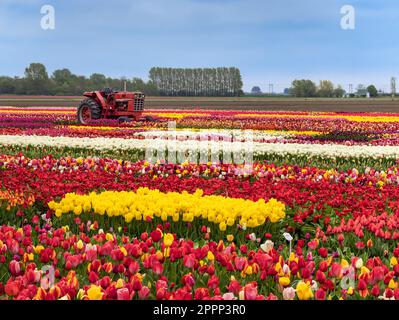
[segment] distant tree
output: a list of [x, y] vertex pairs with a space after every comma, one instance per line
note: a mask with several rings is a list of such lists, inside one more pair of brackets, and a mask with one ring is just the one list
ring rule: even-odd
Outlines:
[[242, 87], [243, 86], [240, 69], [232, 67], [228, 68], [224, 67], [214, 68], [167, 68], [153, 67], [149, 72], [149, 78], [152, 84], [158, 88], [160, 95], [171, 96], [239, 96], [243, 94]]
[[292, 89], [290, 88], [285, 88], [283, 92], [284, 95], [292, 95]]
[[16, 90], [16, 82], [14, 78], [8, 77], [2, 77], [4, 76], [0, 77], [0, 94], [15, 94]]
[[378, 92], [377, 88], [373, 85], [369, 85], [367, 88], [368, 94], [369, 92], [370, 97], [376, 97], [378, 96]]
[[340, 98], [344, 96], [345, 95], [345, 91], [339, 84], [338, 87], [334, 89], [333, 96], [337, 98]]
[[73, 76], [70, 70], [68, 69], [59, 69], [54, 71], [51, 78], [55, 81], [56, 84], [61, 85], [65, 83], [71, 83], [69, 82], [73, 81]]
[[71, 95], [75, 94], [75, 84], [77, 77], [77, 76], [72, 74], [72, 72], [68, 69], [59, 69], [54, 71], [51, 77], [52, 82], [53, 81], [54, 85], [53, 90], [53, 94], [64, 95]]
[[159, 90], [157, 86], [154, 82], [150, 80], [150, 81], [147, 82], [146, 85], [144, 92], [146, 95], [153, 96], [158, 96], [159, 94]]
[[144, 81], [142, 79], [138, 78], [133, 78], [131, 85], [133, 91], [144, 91], [146, 85]]
[[318, 88], [317, 95], [320, 97], [332, 97], [334, 93], [334, 86], [332, 82], [328, 80], [321, 80]]
[[25, 70], [25, 75], [27, 91], [26, 94], [47, 94], [51, 91], [50, 84], [51, 86], [46, 69], [46, 68], [43, 64], [39, 63], [31, 63]]
[[46, 69], [46, 68], [43, 64], [39, 63], [31, 63], [25, 70], [25, 77], [29, 80], [38, 80], [36, 81], [48, 80], [48, 75]]
[[108, 87], [107, 79], [105, 75], [99, 73], [95, 73], [91, 75], [89, 79], [90, 81], [91, 89], [93, 90], [97, 90], [102, 89], [106, 87]]
[[259, 86], [254, 86], [251, 90], [251, 94], [255, 95], [259, 95], [263, 93], [262, 92]]
[[292, 83], [292, 89], [291, 87], [292, 92], [295, 97], [313, 97], [316, 95], [316, 91], [317, 89], [315, 84], [310, 80], [307, 80], [304, 79], [300, 80], [294, 80]]
[[16, 77], [15, 79], [14, 77], [15, 89], [15, 94], [20, 95], [26, 95], [28, 90], [27, 89], [27, 82], [26, 78], [20, 78]]

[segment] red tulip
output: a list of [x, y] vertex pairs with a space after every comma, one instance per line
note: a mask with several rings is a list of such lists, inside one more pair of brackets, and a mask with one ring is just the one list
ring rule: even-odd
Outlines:
[[328, 254], [328, 250], [326, 248], [322, 247], [323, 248], [319, 248], [318, 251], [319, 254], [322, 258], [326, 258]]
[[166, 297], [168, 293], [166, 289], [162, 287], [158, 289], [157, 288], [156, 294], [156, 298], [157, 300], [161, 300], [165, 298]]
[[374, 297], [378, 297], [380, 294], [380, 289], [378, 285], [376, 285], [378, 284], [374, 285], [371, 291], [371, 293]]
[[326, 281], [326, 276], [322, 271], [318, 270], [316, 273], [316, 281], [317, 281], [322, 284], [323, 283]]
[[362, 250], [360, 249], [364, 249], [365, 246], [364, 243], [365, 242], [359, 241], [357, 243], [356, 241], [356, 245], [355, 243], [357, 249]]
[[309, 269], [306, 267], [301, 270], [301, 275], [303, 279], [309, 279], [311, 277], [311, 273]]
[[342, 267], [341, 265], [337, 263], [333, 263], [331, 266], [331, 268], [330, 273], [332, 277], [336, 278], [340, 278], [342, 275]]
[[[213, 275], [215, 272], [215, 268], [213, 264], [209, 264], [211, 265], [207, 266], [207, 272], [209, 275]], [[226, 267], [227, 269], [227, 264]]]
[[364, 280], [360, 279], [358, 283], [357, 290], [358, 288], [359, 293], [363, 298], [367, 296], [368, 295], [368, 291], [366, 282]]
[[394, 297], [394, 291], [388, 288], [385, 290], [385, 297], [389, 299], [393, 297]]
[[195, 264], [196, 261], [195, 256], [194, 254], [187, 254], [189, 255], [185, 255], [183, 259], [183, 263], [185, 267], [190, 268], [194, 268]]
[[98, 274], [92, 271], [89, 274], [89, 275], [88, 279], [90, 283], [96, 283], [98, 280], [99, 279]]
[[12, 275], [17, 276], [21, 273], [21, 269], [20, 262], [18, 262], [14, 260], [12, 260], [9, 264], [9, 270]]
[[244, 286], [244, 294], [245, 300], [255, 300], [258, 294], [256, 283], [248, 283], [248, 284]]
[[195, 281], [193, 276], [190, 272], [189, 274], [185, 274], [182, 278], [182, 283], [185, 285], [189, 287], [193, 287], [195, 283]]
[[144, 286], [138, 291], [138, 295], [140, 299], [147, 299], [150, 293], [150, 289], [148, 287]]
[[241, 285], [238, 281], [234, 280], [232, 280], [228, 286], [227, 288], [231, 293], [232, 291], [235, 295], [239, 295], [238, 294], [241, 290], [242, 286]]
[[141, 240], [146, 241], [148, 238], [148, 234], [149, 233], [145, 232], [141, 234], [140, 237]]
[[218, 287], [219, 285], [219, 279], [216, 275], [212, 275], [208, 281], [208, 286], [210, 289], [214, 289]]
[[128, 289], [126, 288], [119, 288], [121, 289], [117, 289], [117, 300], [130, 300], [130, 294]]
[[129, 265], [128, 269], [131, 274], [134, 274], [138, 272], [140, 267], [137, 261], [133, 260]]
[[153, 272], [158, 275], [161, 275], [163, 272], [163, 265], [159, 262], [157, 261], [153, 263], [152, 268]]
[[315, 240], [311, 240], [313, 241], [308, 242], [308, 246], [310, 250], [313, 250], [317, 248], [318, 246], [318, 242]]
[[372, 282], [375, 283], [376, 283], [384, 279], [384, 271], [382, 267], [378, 266], [376, 267], [374, 267], [371, 271]]
[[159, 242], [161, 240], [162, 236], [162, 232], [158, 229], [155, 230], [150, 233], [150, 235], [151, 237], [154, 242]]
[[243, 257], [236, 257], [234, 261], [234, 263], [236, 270], [240, 271], [244, 270], [247, 265], [247, 259]]
[[104, 289], [105, 289], [109, 287], [111, 283], [111, 280], [109, 276], [107, 276], [103, 277], [99, 282], [99, 285]]
[[315, 296], [316, 300], [325, 300], [326, 298], [326, 292], [322, 289], [321, 288], [319, 289], [315, 292]]
[[8, 281], [4, 288], [5, 293], [9, 296], [10, 296], [14, 297], [18, 295], [19, 291], [19, 286], [18, 282], [14, 281]]
[[194, 299], [197, 300], [202, 300], [208, 298], [209, 298], [209, 290], [206, 288], [197, 288], [194, 293]]

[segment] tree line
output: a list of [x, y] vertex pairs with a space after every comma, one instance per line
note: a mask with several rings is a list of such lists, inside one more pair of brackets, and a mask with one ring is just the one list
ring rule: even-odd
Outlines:
[[123, 77], [119, 79], [108, 77], [100, 73], [94, 73], [88, 77], [73, 74], [70, 70], [65, 68], [56, 70], [49, 76], [45, 66], [40, 63], [31, 63], [25, 70], [24, 77], [16, 77], [0, 76], [0, 94], [35, 95], [81, 95], [85, 91], [92, 91], [102, 89], [107, 87], [119, 90], [123, 90], [126, 81], [127, 90], [136, 91], [141, 91], [148, 95], [159, 95], [158, 90], [155, 84], [150, 81], [146, 82], [139, 78], [127, 79]]
[[[334, 97], [338, 98], [343, 97], [347, 92], [339, 85], [335, 87], [333, 83], [328, 80], [321, 80], [318, 86], [311, 80], [301, 79], [303, 80], [293, 80], [291, 87], [288, 91], [288, 95], [289, 94], [296, 97]], [[369, 92], [370, 97], [374, 97], [378, 96], [378, 91], [374, 85], [369, 85], [366, 89], [366, 87], [360, 84], [357, 88], [356, 95], [366, 96]]]
[[123, 90], [125, 82], [128, 90], [141, 91], [149, 95], [158, 95], [158, 88], [151, 82], [146, 82], [138, 78], [128, 79], [124, 78], [116, 79], [108, 77], [100, 73], [94, 73], [89, 77], [81, 76], [74, 74], [68, 69], [60, 69], [56, 70], [49, 76], [45, 66], [40, 63], [31, 63], [25, 70], [24, 78], [14, 77], [0, 76], [0, 94], [36, 95], [80, 95], [85, 91], [93, 91], [108, 87], [119, 90]]
[[119, 79], [108, 77], [100, 73], [94, 73], [88, 77], [74, 74], [67, 68], [55, 70], [50, 76], [48, 73], [44, 64], [38, 63], [32, 63], [25, 69], [24, 77], [18, 77], [0, 76], [0, 94], [35, 95], [80, 95], [85, 91], [92, 91], [101, 89], [107, 87], [122, 91], [126, 82], [127, 91], [141, 91], [148, 95], [155, 96], [159, 95], [174, 96], [237, 96], [243, 94], [241, 75], [239, 69], [235, 68], [215, 68], [193, 69], [167, 68], [152, 68], [149, 73], [149, 80], [145, 81], [139, 78], [128, 79], [123, 77]]
[[149, 72], [149, 80], [157, 86], [160, 95], [165, 96], [239, 96], [243, 94], [242, 86], [243, 86], [241, 74], [239, 69], [234, 67], [226, 68], [227, 67], [215, 68], [166, 68], [154, 67]]

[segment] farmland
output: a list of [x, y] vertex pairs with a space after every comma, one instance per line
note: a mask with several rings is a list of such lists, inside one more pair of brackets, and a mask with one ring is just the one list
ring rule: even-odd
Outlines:
[[[396, 101], [384, 100], [318, 100], [207, 98], [149, 98], [145, 114], [155, 117], [160, 121], [119, 123], [113, 120], [98, 120], [86, 125], [77, 124], [75, 105], [80, 98], [23, 98], [2, 97], [0, 112], [0, 297], [7, 299], [53, 299], [126, 300], [134, 299], [295, 300], [320, 300], [399, 299], [399, 222], [398, 218], [399, 190], [399, 115]], [[51, 278], [42, 270], [51, 270]]]
[[[269, 97], [168, 97], [146, 97], [146, 107], [152, 109], [195, 109], [199, 108], [204, 109], [217, 109], [221, 110], [236, 109], [243, 110], [296, 111], [353, 112], [399, 112], [399, 100], [392, 101], [390, 97], [374, 98], [369, 99], [365, 98], [342, 99], [330, 98], [313, 98]], [[83, 98], [78, 96], [6, 96], [4, 95], [0, 97], [0, 106], [35, 107], [76, 107]]]

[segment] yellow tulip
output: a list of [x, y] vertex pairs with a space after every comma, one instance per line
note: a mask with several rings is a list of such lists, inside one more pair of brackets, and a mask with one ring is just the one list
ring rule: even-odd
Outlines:
[[127, 256], [128, 255], [127, 250], [123, 247], [121, 247], [120, 250], [124, 255], [125, 256]]
[[226, 223], [225, 222], [221, 222], [219, 225], [220, 232], [221, 231], [225, 231], [226, 229]]
[[123, 280], [119, 278], [116, 283], [116, 286], [114, 286], [118, 289], [124, 287], [124, 282]]
[[76, 245], [79, 250], [83, 249], [84, 245], [82, 241], [83, 240], [79, 240]]
[[168, 233], [164, 235], [164, 239], [163, 240], [165, 247], [170, 247], [172, 244], [174, 240], [174, 238], [173, 234], [169, 233]]
[[214, 254], [210, 251], [209, 250], [207, 254], [207, 258], [209, 261], [213, 261], [215, 259]]
[[106, 240], [109, 241], [114, 241], [114, 238], [112, 234], [108, 233], [106, 235]]
[[283, 286], [284, 287], [288, 286], [290, 283], [290, 278], [285, 276], [281, 277], [279, 277], [279, 284]]
[[313, 298], [313, 293], [311, 288], [309, 284], [302, 281], [299, 281], [297, 285], [296, 290], [299, 300], [308, 300], [312, 298]]
[[244, 271], [246, 275], [251, 275], [253, 274], [253, 270], [252, 266], [248, 265], [245, 269]]
[[393, 290], [394, 289], [398, 287], [398, 283], [396, 282], [392, 279], [389, 281], [388, 287]]
[[101, 300], [103, 295], [101, 288], [101, 287], [95, 285], [91, 285], [89, 289], [87, 291], [87, 295], [90, 300]]
[[34, 250], [36, 254], [40, 254], [40, 252], [45, 248], [41, 245], [36, 245], [38, 246], [34, 247]]
[[[126, 191], [106, 191], [99, 193], [92, 192], [87, 195], [82, 195], [68, 192], [60, 202], [50, 201], [48, 205], [50, 209], [55, 211], [56, 218], [71, 212], [77, 214], [93, 212], [98, 215], [117, 216], [122, 216], [127, 223], [137, 220], [142, 220], [148, 217], [152, 218], [157, 217], [164, 221], [171, 217], [174, 222], [182, 220], [190, 223], [195, 219], [206, 219], [212, 223], [218, 224], [221, 231], [225, 231], [227, 227], [239, 223], [245, 228], [254, 228], [262, 225], [269, 221], [273, 223], [277, 222], [285, 217], [285, 204], [271, 198], [267, 203], [264, 199], [254, 201], [238, 198], [230, 198], [218, 195], [205, 196], [199, 188], [193, 195], [185, 191], [180, 193], [176, 192], [168, 192], [164, 193], [157, 190], [150, 190], [146, 188], [139, 188], [136, 192]], [[114, 239], [110, 233], [106, 235], [108, 241]], [[167, 212], [159, 208], [168, 208]]]

